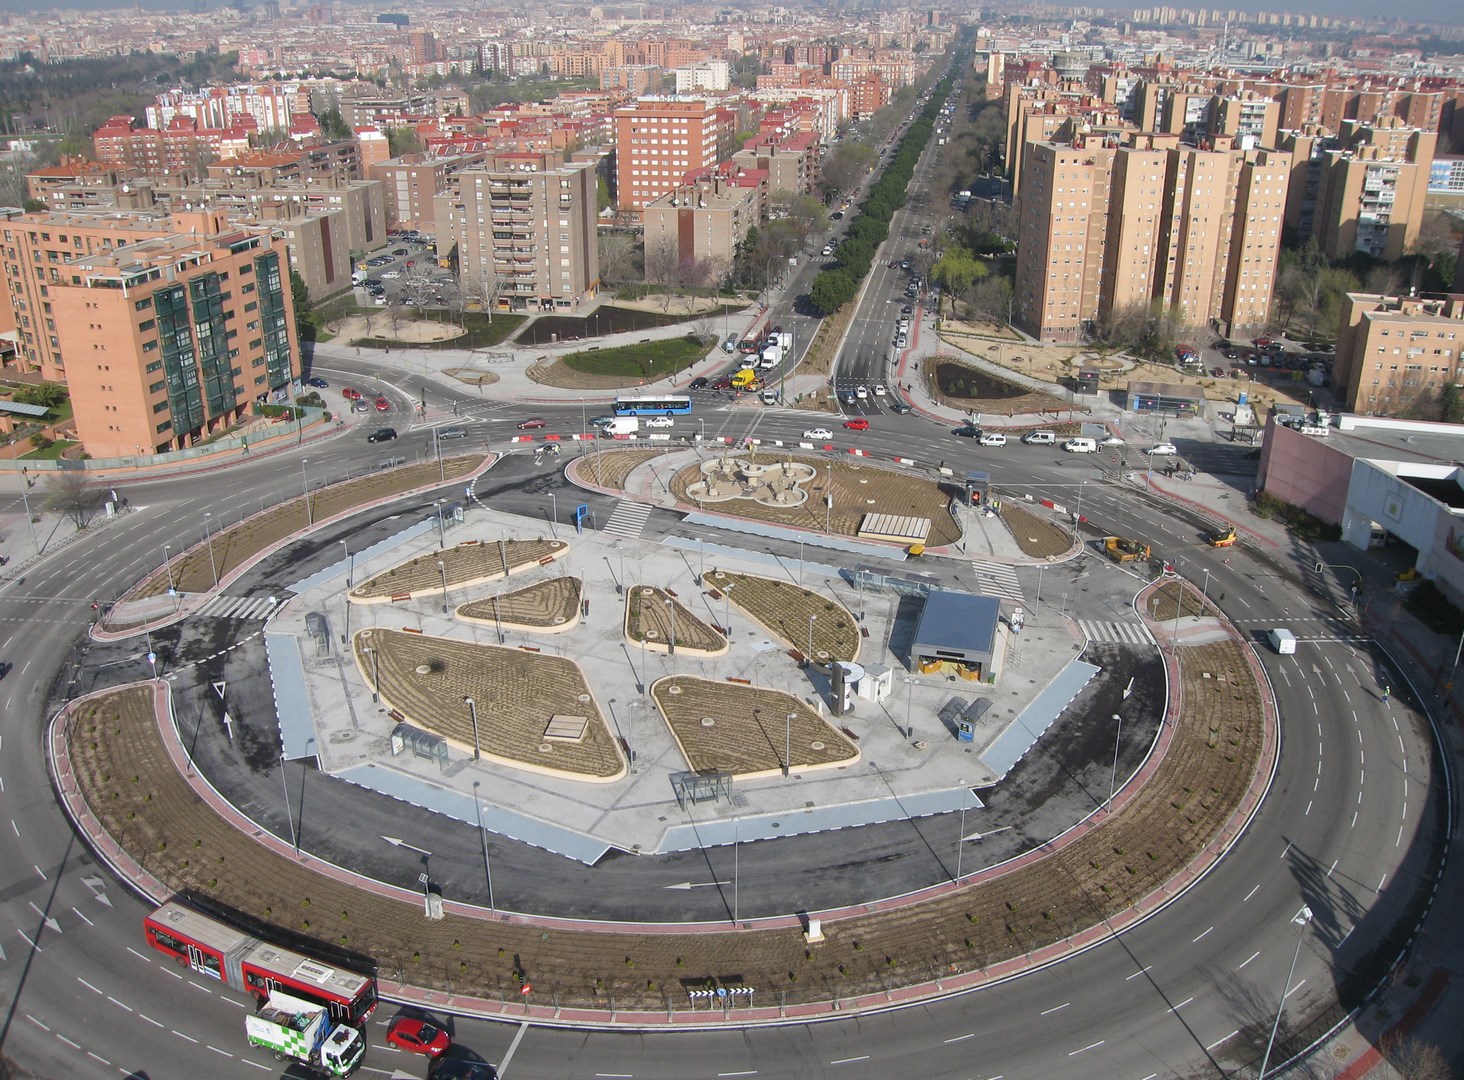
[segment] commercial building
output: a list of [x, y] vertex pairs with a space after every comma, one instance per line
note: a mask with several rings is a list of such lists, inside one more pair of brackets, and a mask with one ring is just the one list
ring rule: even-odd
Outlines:
[[80, 440], [91, 457], [105, 458], [164, 452], [196, 444], [240, 420], [253, 402], [284, 399], [301, 369], [283, 242], [268, 235], [230, 229], [222, 213], [179, 213], [164, 221], [143, 221], [128, 217], [42, 213], [25, 215], [3, 222], [4, 290], [17, 324], [17, 363], [49, 380], [66, 383]]
[[1346, 298], [1332, 375], [1334, 391], [1347, 411], [1367, 415], [1396, 416], [1425, 415], [1436, 406], [1440, 392], [1447, 385], [1464, 388], [1464, 295], [1404, 297], [1352, 292]]
[[512, 310], [572, 310], [594, 298], [598, 290], [597, 189], [595, 160], [568, 162], [562, 153], [501, 152], [453, 175], [450, 189], [435, 199], [434, 227], [439, 255], [456, 258], [463, 289], [468, 297]]
[[735, 114], [700, 99], [648, 97], [613, 112], [617, 158], [617, 193], [621, 210], [637, 213], [684, 182], [687, 173], [716, 165], [730, 150], [728, 144], [734, 134]]
[[1209, 325], [1224, 334], [1238, 334], [1267, 323], [1273, 291], [1290, 162], [1289, 154], [1239, 147], [1228, 136], [1215, 136], [1201, 147], [1180, 142], [1178, 135], [1128, 132], [1102, 138], [1076, 137], [1070, 143], [1031, 142], [1023, 155], [1014, 323], [1043, 341], [1077, 343], [1100, 322], [1135, 306], [1159, 306], [1177, 312], [1187, 325]]

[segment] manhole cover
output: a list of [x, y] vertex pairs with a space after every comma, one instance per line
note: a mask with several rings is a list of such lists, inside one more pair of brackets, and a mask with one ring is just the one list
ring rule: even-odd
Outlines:
[[824, 743], [821, 741], [814, 741], [810, 743], [810, 748], [815, 751], [821, 752], [826, 748]]
[[716, 721], [713, 717], [705, 716], [700, 719], [701, 726], [708, 728], [714, 726]]
[[538, 748], [540, 753], [544, 753], [546, 754], [551, 752], [552, 748], [551, 744], [546, 742], [540, 744]]
[[415, 667], [415, 673], [420, 676], [424, 676], [431, 673], [431, 667], [427, 664], [420, 664]]
[[682, 687], [678, 685], [674, 685], [668, 688], [668, 693], [672, 695], [678, 695], [682, 693]]
[[591, 700], [591, 696], [587, 693], [582, 693], [577, 696], [577, 701], [582, 704], [587, 703]]

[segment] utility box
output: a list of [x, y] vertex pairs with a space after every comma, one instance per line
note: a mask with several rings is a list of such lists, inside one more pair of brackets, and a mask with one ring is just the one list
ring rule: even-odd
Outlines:
[[886, 700], [891, 696], [893, 685], [893, 673], [890, 668], [879, 664], [864, 665], [864, 675], [858, 681], [855, 687], [855, 693], [860, 699], [876, 703]]

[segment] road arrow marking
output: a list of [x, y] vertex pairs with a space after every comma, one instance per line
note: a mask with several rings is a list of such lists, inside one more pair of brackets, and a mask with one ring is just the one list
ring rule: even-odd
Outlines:
[[724, 886], [732, 884], [730, 881], [714, 881], [712, 882], [698, 883], [686, 882], [664, 886], [663, 889], [682, 890], [690, 890], [696, 888]]
[[1127, 700], [1132, 692], [1135, 679], [1131, 677], [1128, 683], [1122, 692], [1122, 699]]

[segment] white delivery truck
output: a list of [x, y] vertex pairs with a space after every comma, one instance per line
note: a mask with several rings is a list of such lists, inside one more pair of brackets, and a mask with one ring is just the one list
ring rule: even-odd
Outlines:
[[364, 1039], [358, 1030], [343, 1024], [332, 1026], [327, 1007], [274, 990], [257, 1014], [246, 1017], [246, 1036], [250, 1044], [271, 1050], [277, 1062], [289, 1059], [300, 1062], [318, 1075], [342, 1078], [350, 1076], [361, 1063], [365, 1048]]
[[612, 437], [622, 435], [628, 435], [638, 432], [640, 425], [639, 418], [634, 416], [616, 417], [604, 424], [601, 430], [604, 435]]
[[775, 335], [777, 339], [776, 344], [785, 351], [791, 349], [793, 342], [793, 337], [792, 333], [786, 331]]
[[777, 366], [783, 359], [783, 349], [779, 346], [770, 346], [764, 349], [760, 357], [759, 364], [759, 368], [771, 368]]
[[1278, 654], [1287, 655], [1296, 653], [1297, 640], [1292, 631], [1285, 628], [1275, 628], [1270, 631], [1268, 636], [1271, 644]]

